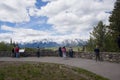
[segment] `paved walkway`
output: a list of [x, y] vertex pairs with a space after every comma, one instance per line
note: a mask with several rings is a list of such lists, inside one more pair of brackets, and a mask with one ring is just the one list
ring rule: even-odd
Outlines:
[[39, 57], [41, 58], [33, 57], [28, 57], [18, 58], [4, 57], [0, 57], [0, 61], [31, 61], [42, 62], [57, 63], [64, 64], [72, 66], [74, 66], [86, 69], [87, 70], [93, 72], [97, 74], [105, 77], [111, 80], [120, 80], [120, 64], [115, 63], [103, 62], [97, 62], [93, 60], [84, 59], [76, 58], [69, 58], [65, 60], [65, 59], [58, 57]]

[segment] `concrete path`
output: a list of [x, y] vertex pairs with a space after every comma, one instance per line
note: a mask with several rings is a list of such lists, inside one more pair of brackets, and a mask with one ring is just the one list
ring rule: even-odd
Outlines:
[[29, 61], [44, 62], [55, 63], [64, 64], [72, 66], [74, 66], [82, 68], [97, 74], [105, 77], [111, 80], [120, 80], [120, 64], [115, 63], [103, 62], [97, 62], [93, 60], [84, 59], [78, 58], [71, 58], [65, 59], [58, 57], [39, 57], [41, 58], [33, 57], [26, 57], [18, 58], [4, 57], [0, 57], [0, 61]]

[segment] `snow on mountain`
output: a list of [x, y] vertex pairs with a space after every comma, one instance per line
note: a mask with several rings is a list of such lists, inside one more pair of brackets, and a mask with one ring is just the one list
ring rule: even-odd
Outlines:
[[41, 40], [34, 40], [30, 42], [20, 44], [19, 42], [19, 46], [22, 47], [27, 47], [34, 48], [39, 46], [40, 47], [52, 47], [65, 46], [81, 46], [86, 45], [86, 41], [84, 41], [80, 39], [68, 39], [64, 40], [60, 43], [58, 43], [51, 39], [43, 39]]
[[67, 39], [63, 41], [62, 44], [66, 46], [81, 46], [86, 45], [86, 41], [84, 41], [80, 39]]

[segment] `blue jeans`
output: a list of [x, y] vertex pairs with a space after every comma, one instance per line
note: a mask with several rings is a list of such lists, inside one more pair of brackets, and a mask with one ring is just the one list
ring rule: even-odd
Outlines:
[[19, 53], [16, 53], [16, 58], [20, 57], [19, 56]]

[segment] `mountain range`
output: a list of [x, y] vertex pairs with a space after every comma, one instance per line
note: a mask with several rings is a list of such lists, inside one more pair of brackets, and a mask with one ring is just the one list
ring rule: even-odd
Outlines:
[[41, 48], [46, 47], [53, 47], [66, 46], [83, 46], [87, 44], [87, 41], [86, 41], [79, 39], [71, 39], [73, 40], [69, 39], [63, 40], [62, 42], [58, 42], [60, 43], [53, 41], [55, 40], [48, 39], [44, 39], [39, 41], [38, 40], [34, 40], [30, 42], [23, 43], [19, 43], [19, 46], [23, 48], [24, 47], [32, 48], [39, 47]]

